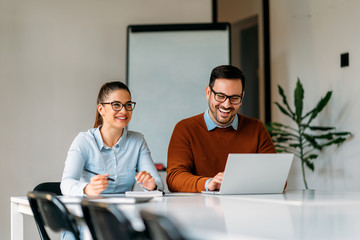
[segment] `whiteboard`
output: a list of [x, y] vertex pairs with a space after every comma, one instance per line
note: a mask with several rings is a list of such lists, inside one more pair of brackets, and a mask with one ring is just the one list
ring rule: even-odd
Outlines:
[[221, 24], [194, 24], [172, 25], [136, 25], [128, 27], [127, 70], [127, 83], [130, 89], [133, 101], [137, 103], [128, 129], [143, 133], [151, 152], [154, 163], [163, 163], [166, 167], [168, 145], [175, 124], [185, 118], [204, 112], [208, 106], [205, 91], [212, 69], [219, 65], [230, 64], [230, 24], [225, 23]]

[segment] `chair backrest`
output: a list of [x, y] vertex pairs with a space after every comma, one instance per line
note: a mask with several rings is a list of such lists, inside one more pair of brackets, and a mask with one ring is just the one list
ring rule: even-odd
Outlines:
[[146, 227], [146, 229], [150, 238], [150, 240], [184, 240], [186, 239], [180, 231], [176, 224], [168, 217], [150, 212], [146, 210], [141, 210], [140, 215]]
[[33, 190], [33, 191], [46, 192], [50, 192], [55, 194], [56, 195], [62, 195], [60, 187], [60, 182], [45, 182], [38, 184]]
[[124, 240], [137, 239], [145, 239], [144, 233], [136, 231], [132, 226], [130, 222], [121, 210], [117, 209], [116, 204], [110, 204], [93, 201], [84, 199], [81, 204], [81, 205], [85, 220], [92, 235], [93, 239], [102, 240], [115, 240], [120, 239]]
[[38, 228], [42, 239], [46, 240], [50, 239], [45, 229], [45, 226], [48, 226], [52, 231], [57, 232], [64, 230], [72, 232], [76, 240], [80, 240], [80, 234], [76, 224], [74, 216], [69, 212], [64, 204], [52, 193], [40, 192], [36, 191], [32, 191], [27, 194], [28, 199]]
[[85, 200], [83, 200], [81, 206], [83, 214], [83, 217], [86, 223], [91, 234], [93, 240], [98, 240], [94, 227], [94, 224], [91, 218], [91, 216], [89, 210], [88, 203], [86, 202], [85, 204]]

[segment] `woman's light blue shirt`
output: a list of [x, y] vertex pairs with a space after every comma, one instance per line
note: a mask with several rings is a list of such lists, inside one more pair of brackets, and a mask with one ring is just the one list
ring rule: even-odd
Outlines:
[[121, 138], [112, 148], [105, 145], [102, 139], [99, 128], [90, 129], [86, 132], [81, 132], [74, 140], [68, 152], [61, 183], [61, 190], [64, 195], [83, 196], [85, 186], [90, 182], [90, 178], [95, 175], [84, 171], [84, 168], [102, 175], [109, 173], [109, 177], [116, 181], [109, 181], [108, 188], [102, 193], [106, 194], [117, 193], [122, 193], [131, 189], [135, 181], [136, 172], [144, 170], [148, 172], [155, 178], [155, 182], [159, 190], [163, 190], [163, 184], [151, 158], [150, 151], [142, 134], [124, 129]]

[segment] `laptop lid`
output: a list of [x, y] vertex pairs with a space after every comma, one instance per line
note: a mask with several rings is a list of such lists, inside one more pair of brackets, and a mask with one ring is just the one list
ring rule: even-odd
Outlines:
[[226, 165], [222, 182], [219, 193], [222, 194], [259, 194], [282, 193], [285, 186], [294, 155], [293, 154], [275, 153], [273, 154], [229, 154]]

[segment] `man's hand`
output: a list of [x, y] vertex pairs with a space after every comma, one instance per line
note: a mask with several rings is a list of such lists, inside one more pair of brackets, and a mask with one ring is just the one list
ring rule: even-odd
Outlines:
[[108, 184], [108, 180], [109, 174], [104, 174], [106, 175], [97, 175], [93, 177], [90, 179], [90, 183], [84, 188], [84, 193], [89, 196], [97, 196], [99, 195], [107, 188]]
[[211, 191], [215, 191], [219, 190], [221, 185], [224, 173], [222, 172], [220, 172], [216, 175], [209, 181], [208, 186], [208, 190]]

